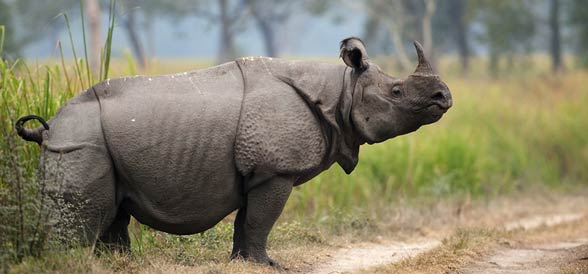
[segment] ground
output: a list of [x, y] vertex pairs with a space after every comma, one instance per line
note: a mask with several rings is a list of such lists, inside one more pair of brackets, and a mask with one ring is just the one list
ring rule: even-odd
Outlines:
[[[381, 220], [372, 220], [343, 215], [338, 218], [354, 218], [347, 227], [338, 231], [330, 229], [322, 232], [304, 230], [305, 224], [282, 221], [274, 231], [270, 239], [269, 254], [287, 268], [285, 273], [512, 273], [588, 273], [588, 196], [582, 191], [565, 194], [552, 191], [473, 200], [467, 198], [447, 199], [426, 205], [416, 205], [412, 202], [392, 205], [385, 211], [378, 210], [373, 216], [386, 216]], [[89, 253], [83, 253], [77, 261], [70, 259], [57, 263], [53, 260], [26, 262], [12, 269], [15, 273], [42, 270], [46, 272], [62, 272], [69, 267], [95, 273], [283, 273], [272, 268], [252, 263], [228, 260], [230, 243], [230, 220], [226, 220], [223, 228], [205, 237], [218, 237], [221, 246], [210, 248], [208, 242], [188, 242], [191, 238], [171, 238], [163, 241], [162, 246], [157, 243], [166, 234], [155, 234], [150, 252], [137, 253], [131, 256], [114, 255], [97, 258]], [[186, 241], [179, 244], [173, 241]]]
[[386, 263], [359, 270], [359, 273], [522, 273], [588, 273], [588, 197], [583, 195], [556, 198], [557, 195], [550, 197], [538, 197], [512, 200], [504, 199], [484, 208], [473, 208], [466, 213], [463, 221], [459, 221], [455, 228], [443, 237], [431, 237], [428, 241], [429, 245], [416, 251], [412, 250], [408, 257], [400, 255]]

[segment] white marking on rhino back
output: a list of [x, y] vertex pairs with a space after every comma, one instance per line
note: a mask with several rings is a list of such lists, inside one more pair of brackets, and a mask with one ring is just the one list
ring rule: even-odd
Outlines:
[[268, 74], [273, 76], [273, 73], [271, 72], [264, 59], [266, 58], [260, 58], [260, 59], [262, 63], [264, 68]]
[[193, 86], [195, 87], [199, 94], [203, 94], [201, 90], [198, 86], [193, 80], [192, 77], [188, 77], [188, 79]]

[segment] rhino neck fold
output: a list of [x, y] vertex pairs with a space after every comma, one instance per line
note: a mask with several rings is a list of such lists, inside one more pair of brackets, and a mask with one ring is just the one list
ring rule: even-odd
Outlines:
[[356, 136], [350, 117], [354, 83], [352, 77], [352, 70], [343, 65], [337, 65], [307, 61], [289, 61], [277, 59], [264, 59], [262, 61], [273, 76], [293, 87], [296, 92], [303, 98], [319, 119], [327, 147], [327, 152], [322, 165], [325, 170], [336, 161], [348, 174], [353, 171], [358, 161], [360, 141]]

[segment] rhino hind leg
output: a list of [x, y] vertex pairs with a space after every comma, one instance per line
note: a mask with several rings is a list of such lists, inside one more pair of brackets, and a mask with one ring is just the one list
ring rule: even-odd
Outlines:
[[247, 207], [246, 205], [238, 210], [234, 223], [233, 247], [231, 254], [231, 259], [244, 258], [248, 257], [246, 246], [244, 231], [245, 226], [246, 214]]
[[239, 210], [235, 219], [234, 236], [234, 244], [231, 258], [241, 258], [259, 263], [266, 264], [278, 268], [282, 268], [279, 264], [268, 257], [266, 249], [268, 236], [273, 226], [280, 215], [293, 187], [293, 179], [281, 177], [277, 177], [269, 180], [256, 186], [250, 190], [247, 195], [247, 205]]
[[46, 186], [49, 205], [51, 230], [54, 238], [68, 245], [79, 246], [93, 245], [102, 233], [112, 224], [117, 212], [115, 189], [115, 177], [113, 165], [108, 153], [103, 147], [93, 145], [80, 147], [70, 150], [54, 151], [43, 147], [41, 163], [41, 178]]
[[130, 239], [128, 231], [128, 225], [130, 221], [130, 215], [124, 208], [120, 208], [114, 220], [110, 226], [105, 230], [99, 238], [97, 244], [97, 248], [96, 250], [100, 252], [105, 251], [113, 251], [125, 253], [130, 253]]

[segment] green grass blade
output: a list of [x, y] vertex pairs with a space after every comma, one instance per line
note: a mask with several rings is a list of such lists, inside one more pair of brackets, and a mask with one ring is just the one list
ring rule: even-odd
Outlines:
[[103, 78], [103, 68], [104, 70], [102, 63], [102, 61], [104, 57], [104, 48], [101, 48], [100, 51], [100, 59], [101, 61], [99, 75], [99, 79], [102, 80]]
[[109, 69], [111, 54], [112, 39], [115, 22], [115, 16], [116, 0], [112, 0], [110, 3], [109, 18], [109, 25], [108, 34], [105, 46], [104, 68], [104, 78], [101, 80], [104, 80], [108, 78]]
[[44, 103], [44, 108], [43, 117], [48, 117], [49, 115], [49, 105], [50, 97], [51, 91], [50, 93], [51, 87], [51, 82], [52, 76], [51, 78], [50, 68], [47, 66], [46, 68], [47, 70], [44, 88], [44, 94], [45, 98]]
[[75, 48], [75, 44], [73, 39], [73, 35], [72, 35], [70, 23], [69, 24], [69, 19], [66, 13], [63, 13], [64, 19], [65, 17], [66, 26], [68, 33], [72, 49], [72, 52], [76, 61], [75, 63], [76, 69], [77, 74], [81, 85], [83, 86], [83, 78], [81, 72], [81, 70], [77, 62], [78, 59], [77, 54]]
[[4, 25], [0, 25], [0, 55], [3, 51], [3, 47], [5, 38], [5, 27]]
[[[58, 45], [60, 52], [61, 63], [63, 68], [63, 74], [66, 80], [66, 83], [68, 91], [71, 95], [72, 91], [71, 85], [67, 71], [64, 58], [62, 46], [60, 41], [58, 41]], [[89, 80], [90, 82], [90, 79]]]
[[92, 72], [90, 68], [88, 54], [87, 47], [87, 43], [85, 25], [85, 21], [83, 0], [80, 0], [80, 10], [82, 29], [83, 38], [84, 50], [86, 67], [88, 78], [88, 86], [91, 86], [93, 83], [92, 75], [93, 76]]

